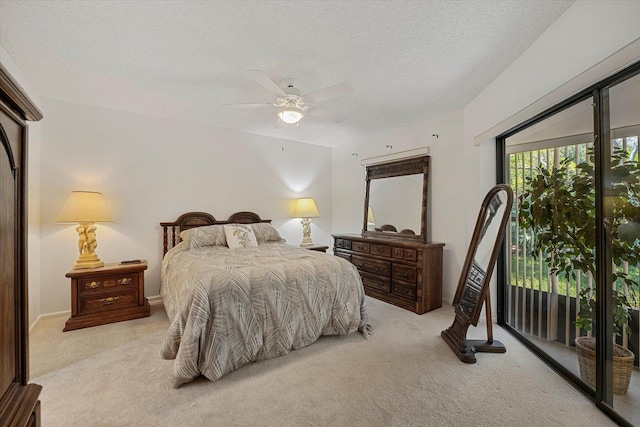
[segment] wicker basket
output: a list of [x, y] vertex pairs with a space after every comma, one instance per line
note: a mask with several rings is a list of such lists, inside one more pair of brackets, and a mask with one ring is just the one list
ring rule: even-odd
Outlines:
[[[626, 394], [628, 389], [633, 368], [635, 356], [631, 351], [614, 343], [613, 382], [614, 394], [619, 395]], [[596, 375], [595, 362], [595, 356], [596, 342], [594, 337], [578, 337], [575, 341], [577, 354], [579, 362], [581, 378], [591, 387], [595, 389], [595, 379]]]

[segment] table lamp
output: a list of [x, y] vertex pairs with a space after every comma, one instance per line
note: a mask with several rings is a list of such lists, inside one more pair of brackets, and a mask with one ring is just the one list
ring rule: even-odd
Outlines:
[[101, 193], [97, 192], [81, 191], [74, 191], [73, 190], [56, 219], [56, 222], [69, 223], [80, 223], [76, 228], [79, 236], [78, 244], [79, 256], [74, 267], [76, 269], [96, 268], [104, 266], [104, 262], [101, 261], [95, 252], [97, 246], [96, 233], [96, 222], [111, 222], [112, 218]]
[[311, 238], [311, 228], [310, 226], [311, 222], [310, 218], [318, 217], [320, 216], [314, 198], [298, 198], [296, 202], [292, 215], [293, 218], [302, 218], [301, 223], [303, 227], [303, 239], [300, 245], [302, 247], [315, 246]]

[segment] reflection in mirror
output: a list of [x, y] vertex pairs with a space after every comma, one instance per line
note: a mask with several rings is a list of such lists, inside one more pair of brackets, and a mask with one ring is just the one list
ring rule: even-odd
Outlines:
[[[510, 187], [502, 183], [493, 187], [487, 194], [482, 204], [474, 230], [461, 274], [453, 304], [455, 308], [455, 318], [453, 324], [441, 334], [443, 338], [459, 359], [466, 363], [476, 363], [475, 352], [483, 352], [502, 353], [506, 351], [503, 344], [493, 339], [491, 312], [489, 293], [489, 283], [502, 243], [513, 202], [513, 194]], [[477, 325], [483, 305], [485, 306], [487, 321], [487, 340], [467, 340], [466, 335], [469, 325]]]
[[490, 260], [500, 229], [500, 220], [504, 216], [508, 198], [507, 191], [503, 189], [493, 195], [489, 202], [484, 216], [483, 223], [473, 260], [468, 273], [466, 281], [466, 286], [460, 301], [462, 311], [470, 317], [479, 302], [481, 286], [486, 274]]
[[[399, 231], [407, 229], [411, 230], [416, 234], [420, 233], [422, 209], [423, 175], [416, 174], [372, 180], [370, 184], [369, 207], [369, 219], [375, 220], [367, 222], [367, 231]], [[390, 229], [384, 225], [394, 226], [395, 230]]]

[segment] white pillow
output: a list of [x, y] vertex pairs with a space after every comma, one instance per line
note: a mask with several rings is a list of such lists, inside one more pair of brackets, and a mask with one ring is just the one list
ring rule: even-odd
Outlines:
[[222, 225], [212, 225], [208, 226], [196, 227], [185, 230], [180, 233], [180, 237], [185, 244], [186, 249], [191, 249], [206, 246], [227, 246], [225, 232]]
[[252, 229], [256, 237], [258, 244], [268, 243], [272, 242], [283, 243], [287, 241], [280, 236], [278, 232], [271, 224], [267, 223], [253, 223], [245, 225]]
[[224, 229], [228, 247], [232, 249], [244, 247], [257, 247], [258, 245], [255, 234], [251, 228], [245, 225], [233, 224], [224, 225]]

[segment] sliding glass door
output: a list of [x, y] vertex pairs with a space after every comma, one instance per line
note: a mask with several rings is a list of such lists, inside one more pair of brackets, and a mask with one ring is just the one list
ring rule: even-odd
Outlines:
[[601, 408], [619, 422], [640, 424], [640, 373], [638, 369], [638, 350], [640, 346], [640, 323], [638, 318], [640, 253], [640, 170], [638, 166], [638, 139], [640, 128], [640, 63], [599, 83], [498, 137], [498, 173], [514, 192], [514, 206], [506, 239], [508, 243], [499, 262], [498, 275], [499, 296], [498, 321], [571, 381], [583, 388]]
[[601, 102], [604, 117], [601, 121], [604, 135], [602, 184], [604, 253], [611, 268], [606, 286], [611, 289], [608, 314], [602, 321], [610, 325], [605, 332], [615, 337], [615, 345], [602, 354], [606, 361], [603, 372], [605, 379], [600, 398], [628, 420], [635, 424], [640, 424], [640, 375], [637, 370], [638, 360], [637, 356], [640, 345], [640, 329], [638, 325], [638, 294], [640, 284], [640, 172], [638, 153], [638, 139], [640, 135], [640, 75], [635, 75], [601, 90]]

